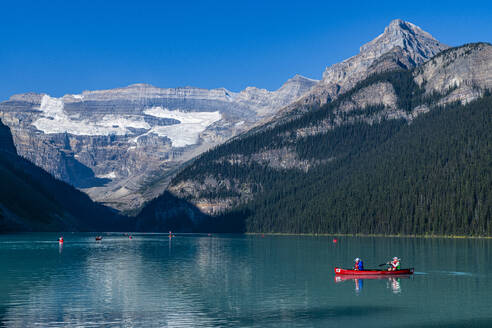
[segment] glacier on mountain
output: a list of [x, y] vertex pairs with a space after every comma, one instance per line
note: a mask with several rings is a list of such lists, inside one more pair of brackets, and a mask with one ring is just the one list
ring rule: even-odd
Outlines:
[[[136, 133], [128, 128], [148, 130], [146, 132], [129, 141], [137, 142], [140, 137], [153, 133], [170, 139], [173, 147], [183, 147], [197, 143], [200, 134], [209, 126], [222, 118], [221, 114], [217, 111], [211, 112], [186, 112], [178, 110], [171, 111], [166, 108], [158, 107], [153, 107], [145, 109], [142, 113], [150, 116], [175, 120], [178, 123], [162, 126], [158, 125], [152, 126], [144, 120], [144, 115], [104, 115], [100, 118], [96, 120], [91, 120], [87, 119], [81, 120], [69, 115], [64, 109], [64, 103], [62, 98], [54, 98], [44, 94], [39, 109], [42, 113], [40, 117], [31, 124], [36, 128], [46, 134], [68, 133], [73, 135], [86, 136], [131, 135]], [[72, 97], [79, 99], [76, 95], [72, 95]]]
[[85, 136], [110, 135], [125, 135], [133, 133], [127, 128], [144, 129], [149, 129], [152, 127], [140, 117], [136, 116], [128, 116], [106, 115], [96, 121], [92, 121], [87, 119], [83, 120], [78, 120], [74, 117], [69, 116], [64, 109], [64, 103], [62, 98], [54, 98], [44, 94], [38, 109], [42, 112], [41, 116], [31, 124], [46, 134], [69, 133], [75, 135]]
[[[14, 95], [7, 101], [0, 103], [0, 119], [10, 127], [18, 153], [57, 177], [82, 189], [93, 199], [120, 210], [133, 210], [161, 193], [166, 187], [171, 177], [186, 163], [200, 154], [254, 127], [261, 127], [265, 121], [281, 122], [334, 99], [371, 74], [392, 69], [411, 68], [423, 63], [447, 47], [413, 24], [395, 19], [377, 38], [361, 47], [360, 53], [340, 63], [327, 67], [320, 82], [297, 75], [286, 81], [279, 89], [272, 91], [254, 87], [249, 87], [239, 92], [233, 92], [224, 88], [210, 89], [189, 87], [161, 88], [146, 84], [138, 84], [107, 90], [84, 91], [80, 94], [68, 94], [60, 98], [54, 98], [44, 94], [29, 93]], [[93, 177], [103, 177], [112, 181], [103, 183]]]
[[191, 87], [161, 88], [146, 84], [138, 84], [107, 90], [84, 91], [80, 94], [70, 94], [57, 98], [45, 94], [27, 93], [14, 95], [7, 101], [0, 103], [0, 119], [11, 128], [15, 144], [19, 153], [55, 176], [85, 191], [93, 199], [120, 210], [132, 210], [162, 193], [170, 178], [183, 163], [270, 117], [281, 107], [298, 98], [318, 82], [298, 75], [284, 83], [278, 90], [270, 91], [251, 86], [240, 92], [233, 92], [223, 88], [209, 90]]
[[181, 123], [165, 126], [155, 126], [147, 133], [155, 133], [160, 136], [164, 136], [170, 139], [173, 147], [184, 147], [188, 145], [192, 145], [197, 143], [200, 134], [209, 126], [222, 118], [221, 114], [217, 111], [213, 112], [185, 112], [178, 110], [171, 111], [166, 108], [158, 107], [154, 107], [144, 110], [145, 114], [161, 118], [166, 118], [175, 119]]

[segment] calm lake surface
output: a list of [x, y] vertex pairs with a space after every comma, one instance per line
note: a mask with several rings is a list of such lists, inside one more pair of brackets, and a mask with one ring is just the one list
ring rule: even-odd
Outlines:
[[[167, 235], [151, 234], [134, 234], [132, 240], [122, 234], [107, 234], [101, 242], [96, 242], [93, 234], [65, 234], [63, 247], [57, 243], [58, 234], [20, 234], [16, 235], [0, 235], [0, 326], [13, 327], [254, 327], [370, 327], [492, 327], [492, 240], [476, 239], [455, 239], [340, 237], [335, 245], [330, 237], [203, 235], [178, 235], [170, 240]], [[394, 256], [401, 256], [403, 267], [415, 267], [416, 274], [411, 278], [336, 281], [333, 268], [337, 266], [350, 267], [355, 257], [361, 257], [368, 269], [384, 262]]]

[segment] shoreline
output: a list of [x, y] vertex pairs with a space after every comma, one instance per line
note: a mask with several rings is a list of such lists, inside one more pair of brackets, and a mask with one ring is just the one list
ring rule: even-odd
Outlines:
[[[173, 234], [182, 235], [205, 235], [209, 234], [214, 235], [246, 235], [255, 236], [259, 235], [272, 236], [293, 236], [316, 237], [359, 237], [366, 238], [370, 237], [385, 238], [383, 237], [392, 238], [408, 238], [437, 239], [439, 238], [444, 239], [492, 239], [492, 236], [457, 235], [409, 235], [403, 234], [399, 235], [395, 234], [388, 235], [382, 234], [364, 234], [360, 233], [356, 234], [328, 233], [283, 233], [261, 232], [247, 232], [243, 233], [227, 232], [220, 233], [214, 232], [173, 232]], [[0, 235], [34, 234], [38, 233], [43, 234], [89, 234], [94, 235], [98, 234], [109, 235], [118, 235], [128, 233], [135, 235], [168, 235], [168, 232], [143, 232], [139, 231], [137, 232], [127, 231], [123, 232], [113, 231], [96, 231], [92, 232], [86, 231], [78, 231], [74, 232], [68, 231], [13, 231], [5, 232], [1, 231]]]
[[348, 234], [326, 233], [273, 233], [251, 232], [245, 233], [245, 235], [285, 236], [299, 236], [322, 237], [377, 237], [400, 238], [425, 238], [432, 239], [430, 238], [457, 239], [492, 239], [492, 236], [454, 235], [408, 235], [404, 234], [400, 235], [394, 234], [389, 235], [381, 234]]

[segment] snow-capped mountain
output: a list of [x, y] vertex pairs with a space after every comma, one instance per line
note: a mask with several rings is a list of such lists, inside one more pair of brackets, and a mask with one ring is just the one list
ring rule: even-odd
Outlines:
[[93, 199], [120, 210], [131, 211], [161, 193], [166, 187], [170, 179], [183, 164], [209, 149], [264, 122], [277, 123], [332, 100], [371, 74], [398, 68], [412, 68], [423, 63], [447, 47], [436, 40], [428, 33], [413, 24], [395, 19], [377, 38], [361, 47], [359, 54], [327, 68], [321, 82], [296, 75], [275, 91], [249, 87], [238, 93], [222, 88], [210, 90], [190, 87], [176, 88], [160, 88], [145, 84], [136, 84], [116, 89], [91, 91], [55, 98], [45, 94], [28, 93], [14, 96], [0, 104], [0, 119], [11, 128], [18, 153], [57, 177], [87, 192]]
[[318, 82], [297, 75], [275, 91], [249, 87], [240, 92], [232, 92], [222, 88], [210, 90], [190, 87], [178, 88], [159, 88], [145, 84], [135, 84], [127, 87], [108, 90], [86, 91], [80, 94], [72, 94], [57, 98], [44, 94], [27, 93], [13, 96], [7, 101], [0, 103], [0, 119], [11, 128], [18, 153], [59, 178], [85, 191], [94, 199], [120, 210], [131, 211], [163, 191], [174, 171], [191, 158], [249, 128], [258, 122], [275, 114], [278, 109], [298, 98]]

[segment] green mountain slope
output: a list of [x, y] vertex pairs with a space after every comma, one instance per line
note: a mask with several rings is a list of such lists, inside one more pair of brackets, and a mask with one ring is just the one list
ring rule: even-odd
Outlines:
[[210, 229], [218, 229], [226, 223], [229, 228], [248, 231], [311, 233], [457, 234], [491, 235], [491, 227], [491, 143], [491, 110], [489, 67], [492, 46], [480, 43], [451, 49], [437, 56], [422, 66], [410, 71], [402, 70], [373, 75], [331, 103], [284, 123], [260, 128], [205, 153], [175, 177], [169, 189], [174, 195], [187, 201], [214, 216], [216, 220], [207, 220]]
[[333, 164], [320, 167], [306, 174], [294, 174], [288, 179], [280, 179], [273, 182], [266, 190], [236, 212], [246, 223], [247, 231], [331, 233], [438, 234], [459, 234], [492, 235], [492, 97], [488, 96], [465, 106], [455, 105], [438, 109], [417, 119], [410, 125], [399, 125], [392, 121], [373, 127], [373, 134], [378, 135], [393, 131], [392, 136], [382, 143], [368, 147]]

